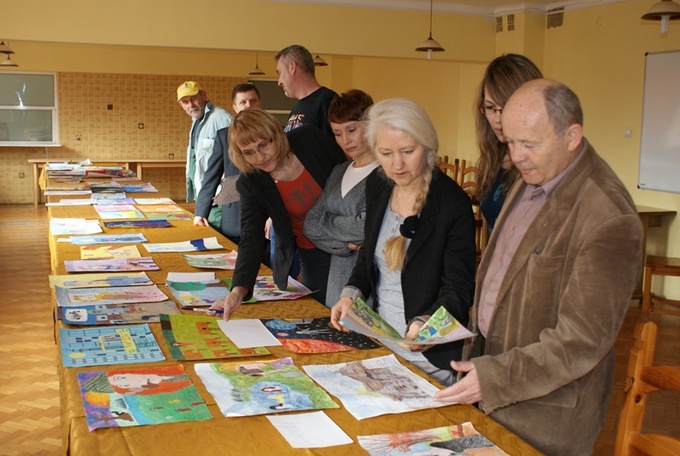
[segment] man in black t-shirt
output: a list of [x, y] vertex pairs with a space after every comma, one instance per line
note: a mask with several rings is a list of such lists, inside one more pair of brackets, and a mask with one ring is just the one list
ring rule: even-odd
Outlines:
[[310, 124], [333, 136], [327, 117], [329, 105], [336, 93], [330, 89], [319, 84], [315, 76], [315, 66], [311, 53], [301, 45], [291, 45], [278, 52], [275, 58], [277, 62], [278, 85], [284, 90], [285, 96], [299, 100], [291, 111], [289, 119], [283, 130], [287, 132], [300, 126]]

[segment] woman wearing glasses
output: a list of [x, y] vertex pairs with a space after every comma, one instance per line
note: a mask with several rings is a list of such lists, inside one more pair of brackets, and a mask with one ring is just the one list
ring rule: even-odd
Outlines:
[[272, 268], [276, 285], [281, 289], [286, 288], [296, 246], [300, 252], [302, 283], [315, 292], [312, 296], [323, 304], [330, 261], [330, 256], [315, 247], [303, 234], [303, 226], [306, 213], [320, 196], [328, 177], [335, 166], [345, 160], [342, 151], [330, 137], [313, 126], [300, 127], [286, 134], [276, 119], [267, 112], [258, 109], [242, 111], [235, 116], [229, 128], [229, 153], [231, 161], [242, 171], [235, 185], [241, 199], [241, 237], [230, 295], [211, 306], [211, 310], [223, 310], [225, 321], [239, 307], [242, 301], [251, 297], [266, 242], [264, 230], [266, 220], [270, 217], [278, 237]]
[[476, 102], [477, 109], [476, 124], [477, 140], [481, 155], [478, 160], [476, 178], [478, 186], [476, 196], [483, 214], [491, 231], [503, 205], [507, 192], [519, 176], [519, 172], [513, 166], [510, 160], [508, 149], [501, 125], [501, 119], [503, 107], [514, 91], [529, 80], [543, 78], [540, 70], [526, 57], [516, 54], [506, 54], [495, 59], [488, 65], [481, 83]]
[[[412, 339], [426, 320], [442, 305], [465, 326], [468, 322], [468, 313], [473, 301], [475, 261], [475, 226], [470, 199], [454, 180], [447, 177], [436, 166], [438, 138], [427, 113], [414, 101], [398, 98], [381, 101], [368, 109], [365, 128], [367, 140], [381, 166], [369, 175], [366, 182], [366, 212], [364, 245], [359, 251], [357, 262], [339, 300], [331, 310], [331, 323], [336, 329], [345, 330], [339, 322], [356, 299], [372, 296], [379, 315], [406, 337]], [[435, 346], [423, 351], [424, 346], [406, 348], [397, 344], [383, 342], [392, 350], [444, 385], [451, 385], [456, 380], [449, 361], [461, 359], [463, 341]]]

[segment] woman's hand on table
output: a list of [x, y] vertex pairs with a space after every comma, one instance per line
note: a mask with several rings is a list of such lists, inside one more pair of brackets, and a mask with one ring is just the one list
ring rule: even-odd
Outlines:
[[205, 217], [195, 216], [193, 222], [195, 226], [209, 226], [208, 221]]
[[229, 294], [224, 298], [217, 301], [208, 309], [208, 314], [213, 316], [221, 314], [224, 320], [228, 321], [230, 317], [240, 306], [247, 293], [245, 288], [237, 286], [233, 288]]
[[351, 298], [347, 297], [341, 297], [337, 302], [331, 309], [331, 325], [336, 329], [345, 332], [350, 332], [350, 330], [341, 325], [340, 322], [341, 318], [346, 314], [347, 310], [351, 307], [353, 303]]

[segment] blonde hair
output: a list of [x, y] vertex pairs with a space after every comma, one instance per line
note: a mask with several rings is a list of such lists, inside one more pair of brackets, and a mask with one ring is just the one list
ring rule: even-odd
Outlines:
[[229, 157], [233, 164], [241, 171], [247, 174], [257, 170], [243, 155], [241, 149], [242, 145], [251, 144], [260, 140], [271, 140], [276, 152], [273, 158], [278, 159], [282, 159], [290, 153], [290, 148], [287, 137], [284, 132], [279, 122], [270, 114], [260, 109], [243, 110], [235, 116], [230, 124], [228, 132], [229, 136]]
[[[426, 201], [436, 162], [438, 147], [438, 138], [432, 122], [423, 108], [412, 100], [404, 98], [394, 98], [381, 101], [369, 108], [365, 116], [365, 135], [370, 148], [375, 152], [377, 130], [385, 127], [399, 130], [411, 136], [418, 144], [424, 148], [425, 165], [421, 177], [421, 187], [412, 209], [414, 214], [418, 217]], [[405, 261], [407, 238], [400, 234], [387, 240], [385, 247], [385, 258], [388, 269], [394, 271], [402, 268]]]

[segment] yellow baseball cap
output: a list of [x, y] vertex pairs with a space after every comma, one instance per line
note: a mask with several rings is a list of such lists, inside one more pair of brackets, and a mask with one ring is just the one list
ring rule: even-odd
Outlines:
[[201, 86], [197, 83], [193, 81], [186, 81], [180, 85], [177, 89], [177, 101], [181, 100], [184, 96], [193, 96], [203, 90]]

